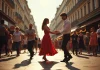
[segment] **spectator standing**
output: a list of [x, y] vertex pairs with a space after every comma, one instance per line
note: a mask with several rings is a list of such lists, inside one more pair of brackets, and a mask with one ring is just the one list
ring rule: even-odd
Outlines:
[[74, 30], [73, 36], [72, 34], [72, 39], [73, 51], [72, 49], [74, 55], [74, 51], [75, 52], [77, 56], [78, 48], [78, 36]]
[[84, 37], [82, 33], [82, 31], [80, 31], [80, 33], [78, 37], [78, 41], [79, 49], [79, 54], [82, 54], [82, 50], [84, 49]]
[[90, 45], [89, 47], [90, 36], [89, 32], [86, 32], [86, 34], [84, 38], [84, 42], [87, 52], [90, 53]]
[[99, 29], [97, 29], [97, 33], [98, 43], [98, 50], [100, 53], [100, 23], [98, 26]]
[[95, 28], [93, 26], [91, 29], [90, 41], [89, 44], [91, 46], [92, 50], [93, 56], [97, 56], [97, 48], [98, 44], [97, 37], [97, 33], [95, 32]]

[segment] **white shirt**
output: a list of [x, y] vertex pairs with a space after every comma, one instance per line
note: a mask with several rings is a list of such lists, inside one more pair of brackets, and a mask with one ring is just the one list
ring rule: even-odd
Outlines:
[[65, 19], [67, 20], [64, 20], [64, 23], [63, 28], [60, 32], [62, 33], [60, 34], [70, 34], [71, 32], [71, 22], [70, 24], [69, 20]]
[[16, 42], [20, 42], [21, 41], [21, 37], [22, 33], [20, 31], [18, 32], [14, 32], [13, 35], [13, 41]]
[[[97, 37], [100, 38], [100, 28], [98, 29], [97, 30]], [[98, 33], [99, 33], [99, 34], [98, 35]]]

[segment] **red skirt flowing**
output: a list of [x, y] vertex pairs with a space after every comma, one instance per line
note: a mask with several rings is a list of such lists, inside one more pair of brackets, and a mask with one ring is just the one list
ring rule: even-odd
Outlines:
[[45, 34], [42, 40], [40, 52], [39, 54], [40, 56], [43, 55], [53, 56], [53, 55], [57, 54], [57, 52], [53, 44], [52, 43], [51, 39], [49, 34]]

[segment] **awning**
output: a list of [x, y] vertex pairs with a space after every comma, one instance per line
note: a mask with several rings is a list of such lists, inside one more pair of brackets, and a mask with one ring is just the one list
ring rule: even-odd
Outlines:
[[11, 18], [3, 12], [0, 10], [0, 17], [5, 20], [9, 22], [14, 25], [17, 23]]

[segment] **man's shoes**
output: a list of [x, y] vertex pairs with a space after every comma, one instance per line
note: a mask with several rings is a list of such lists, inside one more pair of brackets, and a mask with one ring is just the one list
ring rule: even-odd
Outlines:
[[32, 57], [30, 57], [30, 60], [32, 60]]
[[65, 62], [67, 60], [63, 59], [65, 60], [59, 61], [61, 62]]
[[21, 55], [17, 54], [16, 57], [20, 56]]
[[71, 58], [72, 60], [72, 57], [69, 58], [65, 61], [66, 65]]

